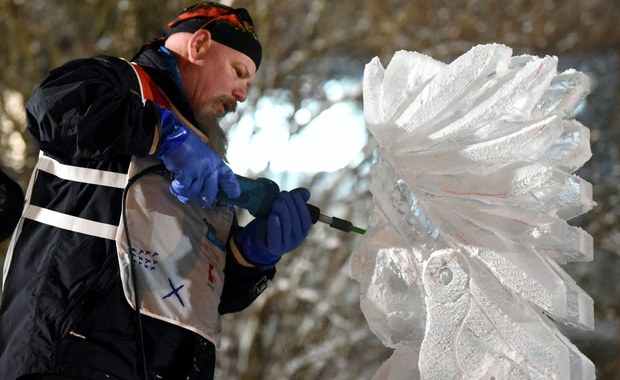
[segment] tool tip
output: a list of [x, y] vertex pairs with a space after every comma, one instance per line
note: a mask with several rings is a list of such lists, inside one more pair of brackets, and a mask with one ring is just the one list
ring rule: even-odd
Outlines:
[[351, 232], [354, 232], [361, 235], [365, 234], [366, 230], [363, 229], [355, 226], [353, 226], [351, 230]]

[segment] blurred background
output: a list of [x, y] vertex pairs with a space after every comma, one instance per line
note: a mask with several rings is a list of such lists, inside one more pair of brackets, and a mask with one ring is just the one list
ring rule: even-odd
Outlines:
[[[616, 0], [552, 0], [499, 2], [491, 0], [389, 0], [237, 1], [222, 2], [251, 10], [265, 55], [248, 100], [235, 116], [224, 121], [231, 134], [230, 164], [239, 175], [271, 177], [286, 189], [304, 185], [312, 190], [313, 202], [327, 214], [345, 218], [365, 228], [371, 203], [367, 184], [375, 144], [362, 123], [361, 82], [365, 64], [377, 55], [385, 67], [396, 50], [415, 50], [447, 63], [477, 44], [495, 42], [512, 46], [514, 54], [558, 55], [560, 71], [573, 67], [591, 77], [591, 91], [586, 106], [576, 118], [591, 129], [592, 159], [576, 173], [593, 184], [596, 208], [570, 222], [587, 230], [595, 240], [594, 262], [565, 265], [568, 272], [595, 300], [596, 330], [587, 332], [564, 329], [565, 333], [596, 365], [598, 379], [620, 379], [620, 187], [620, 106], [620, 8]], [[247, 311], [224, 318], [225, 338], [218, 356], [217, 379], [368, 379], [391, 353], [369, 330], [360, 309], [357, 283], [349, 278], [347, 260], [360, 237], [316, 225], [304, 247], [285, 258], [271, 287]], [[24, 104], [34, 88], [51, 69], [70, 59], [99, 54], [115, 55], [130, 59], [142, 44], [162, 34], [166, 23], [192, 2], [175, 0], [0, 0], [0, 166], [25, 188], [37, 154], [37, 147], [25, 130]], [[9, 245], [6, 241], [0, 245], [0, 261]]]

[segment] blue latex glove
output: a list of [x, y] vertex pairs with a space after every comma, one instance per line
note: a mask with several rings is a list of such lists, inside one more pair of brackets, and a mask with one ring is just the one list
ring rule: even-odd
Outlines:
[[291, 251], [300, 245], [306, 238], [312, 224], [311, 218], [306, 203], [310, 197], [310, 191], [304, 188], [298, 188], [289, 192], [281, 191], [273, 204], [271, 214], [265, 219], [255, 219], [237, 233], [235, 237], [235, 242], [247, 261], [263, 269], [274, 267], [284, 254]]
[[193, 199], [197, 199], [202, 207], [208, 208], [214, 203], [219, 187], [232, 199], [239, 197], [241, 190], [234, 173], [225, 163], [207, 144], [191, 131], [169, 110], [153, 104], [158, 113], [161, 129], [161, 136], [160, 145], [156, 153], [156, 157], [162, 160], [166, 168], [174, 174], [175, 179], [171, 182], [170, 189], [171, 193], [184, 203]]

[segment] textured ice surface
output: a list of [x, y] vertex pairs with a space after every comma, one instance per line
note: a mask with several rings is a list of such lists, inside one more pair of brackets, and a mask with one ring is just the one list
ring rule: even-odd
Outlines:
[[589, 79], [573, 69], [558, 74], [556, 57], [513, 56], [510, 47], [493, 44], [477, 46], [448, 65], [414, 52], [398, 51], [385, 69], [376, 57], [366, 66], [364, 80], [364, 109], [367, 126], [379, 145], [378, 158], [370, 175], [374, 206], [369, 222], [370, 228], [354, 252], [350, 264], [351, 276], [361, 284], [361, 307], [373, 332], [395, 353], [375, 374], [375, 379], [594, 379], [594, 364], [560, 333], [555, 323], [569, 324], [584, 329], [593, 329], [593, 302], [559, 266], [567, 262], [592, 260], [592, 237], [566, 221], [593, 208], [591, 185], [573, 173], [590, 158], [589, 130], [572, 117], [589, 91]]

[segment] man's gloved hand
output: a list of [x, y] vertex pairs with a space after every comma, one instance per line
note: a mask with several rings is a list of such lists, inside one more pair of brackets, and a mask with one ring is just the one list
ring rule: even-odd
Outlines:
[[160, 145], [155, 155], [162, 160], [166, 168], [172, 172], [175, 178], [170, 185], [170, 192], [183, 202], [187, 202], [192, 199], [197, 199], [202, 207], [207, 208], [212, 205], [216, 197], [219, 187], [232, 199], [239, 197], [241, 190], [234, 173], [212, 149], [186, 126], [169, 110], [153, 104], [159, 116], [161, 131]]
[[255, 219], [237, 233], [235, 237], [235, 243], [247, 261], [263, 269], [274, 267], [284, 254], [291, 251], [300, 245], [306, 238], [312, 224], [311, 218], [306, 203], [310, 197], [310, 191], [304, 188], [298, 188], [289, 192], [281, 191], [273, 204], [271, 214], [265, 219]]

